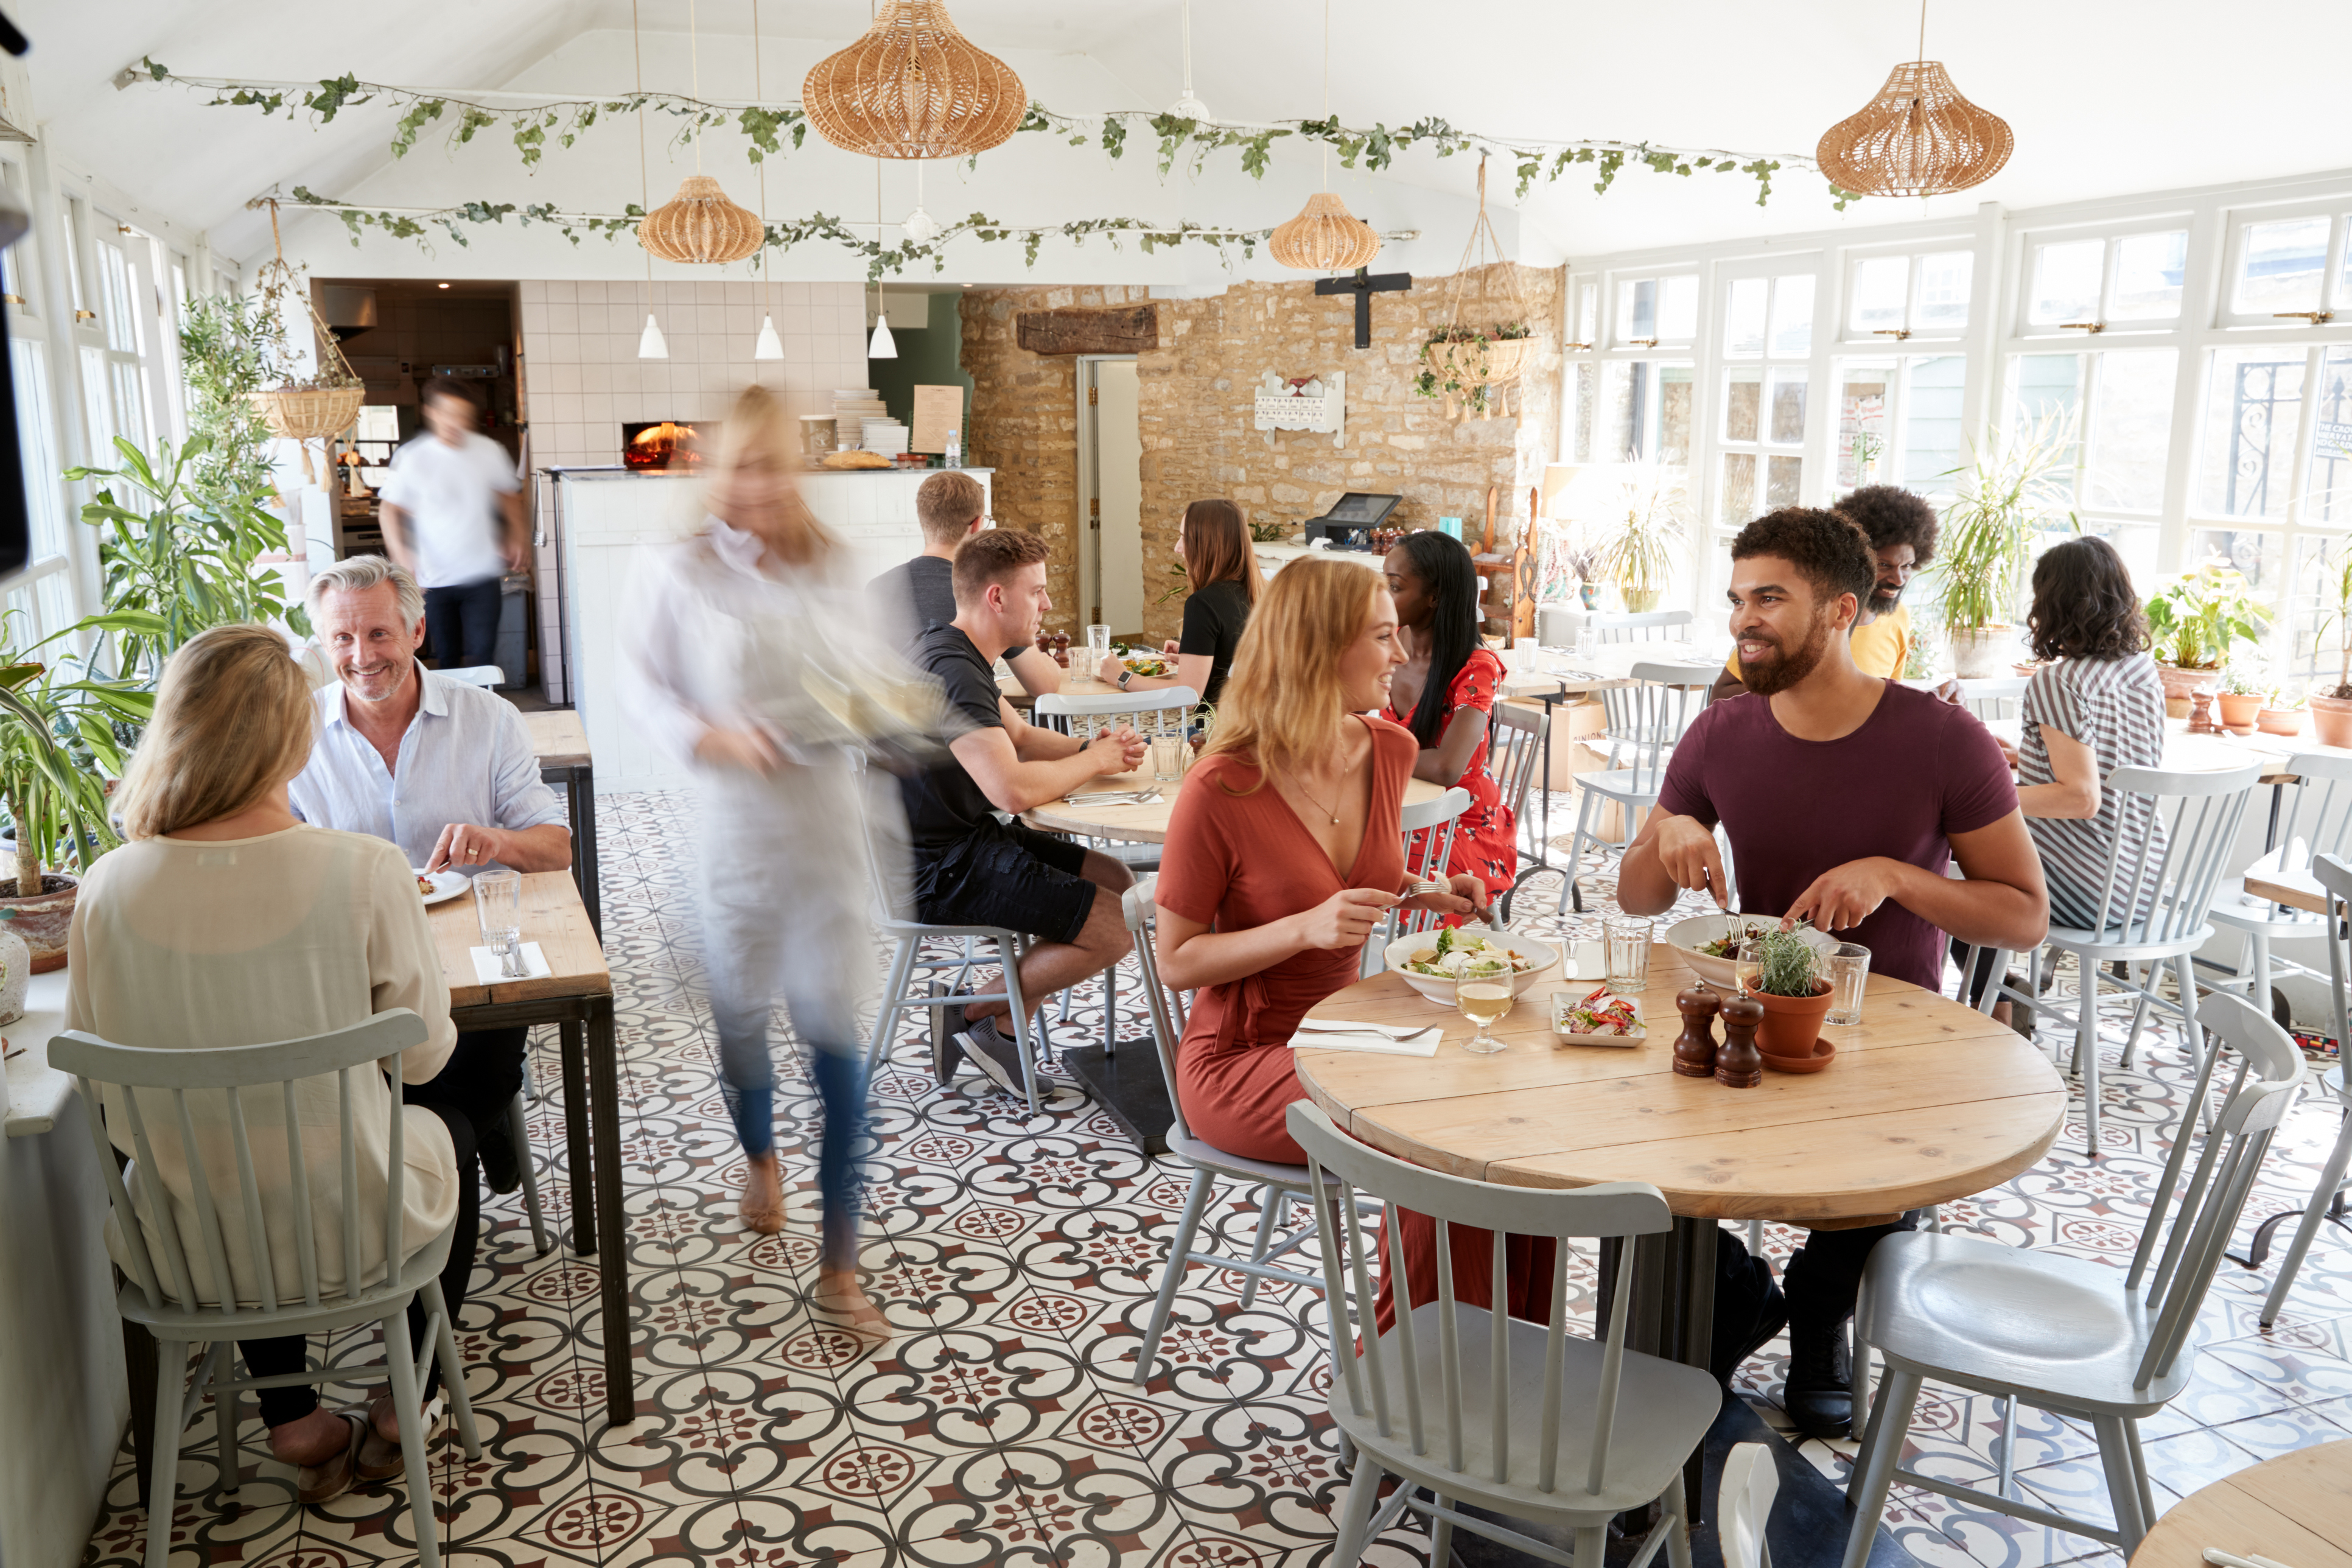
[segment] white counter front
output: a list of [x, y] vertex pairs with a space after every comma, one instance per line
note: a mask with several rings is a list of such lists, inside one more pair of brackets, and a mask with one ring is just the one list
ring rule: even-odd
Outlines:
[[[594, 758], [595, 788], [599, 794], [685, 787], [688, 778], [632, 731], [617, 707], [617, 640], [625, 635], [629, 563], [640, 545], [680, 539], [701, 525], [698, 487], [690, 476], [636, 472], [611, 468], [545, 469], [554, 485], [562, 560], [565, 657], [572, 677], [569, 697], [580, 712]], [[866, 580], [921, 552], [921, 535], [915, 510], [915, 493], [934, 470], [813, 471], [796, 476], [802, 494], [819, 521], [844, 540], [851, 552], [855, 577]], [[993, 470], [975, 468], [966, 471], [990, 493]]]

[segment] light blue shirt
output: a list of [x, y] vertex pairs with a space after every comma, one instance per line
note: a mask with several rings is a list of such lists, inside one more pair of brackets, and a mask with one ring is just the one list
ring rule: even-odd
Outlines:
[[347, 720], [345, 690], [340, 680], [315, 692], [320, 728], [307, 766], [289, 786], [292, 809], [302, 821], [387, 839], [398, 844], [414, 868], [425, 866], [446, 826], [460, 822], [512, 830], [568, 822], [563, 805], [540, 777], [539, 764], [518, 709], [492, 692], [447, 679], [418, 665], [419, 709], [401, 740], [394, 770], [387, 770], [375, 747]]

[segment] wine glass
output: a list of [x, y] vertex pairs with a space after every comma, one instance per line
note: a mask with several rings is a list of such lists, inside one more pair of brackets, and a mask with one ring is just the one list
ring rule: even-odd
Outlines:
[[1476, 1033], [1463, 1047], [1469, 1054], [1495, 1054], [1507, 1048], [1504, 1043], [1491, 1036], [1490, 1027], [1508, 1013], [1514, 1002], [1513, 986], [1507, 969], [1489, 977], [1482, 975], [1465, 975], [1457, 980], [1456, 999], [1458, 1010], [1476, 1026]]
[[1733, 962], [1737, 994], [1744, 997], [1754, 994], [1760, 986], [1763, 950], [1760, 933], [1750, 931], [1742, 937], [1734, 950]]

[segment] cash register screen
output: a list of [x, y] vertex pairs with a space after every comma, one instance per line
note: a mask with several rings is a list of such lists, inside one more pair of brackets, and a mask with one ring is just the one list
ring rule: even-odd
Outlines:
[[1344, 495], [1330, 508], [1325, 519], [1328, 522], [1348, 524], [1370, 524], [1379, 520], [1392, 506], [1393, 497], [1352, 492]]

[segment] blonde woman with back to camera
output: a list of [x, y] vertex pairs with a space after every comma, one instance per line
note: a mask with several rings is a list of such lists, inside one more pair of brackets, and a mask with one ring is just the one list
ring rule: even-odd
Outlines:
[[[352, 1026], [386, 1009], [411, 1008], [425, 1022], [428, 1039], [403, 1054], [405, 1159], [404, 1235], [414, 1248], [457, 1221], [440, 1289], [453, 1324], [475, 1259], [477, 1209], [473, 1116], [461, 1099], [444, 1098], [437, 1078], [455, 1044], [446, 987], [415, 878], [400, 847], [383, 838], [305, 826], [290, 811], [288, 786], [310, 754], [315, 714], [307, 681], [278, 632], [255, 625], [207, 630], [179, 648], [163, 669], [155, 713], [116, 793], [130, 843], [98, 859], [85, 879], [70, 926], [67, 1026], [121, 1045], [150, 1048], [221, 1048], [300, 1038]], [[273, 1455], [298, 1467], [300, 1500], [322, 1502], [363, 1481], [400, 1475], [399, 1420], [387, 1394], [366, 1411], [327, 1412], [310, 1385], [257, 1391]], [[339, 1119], [334, 1090], [317, 1079], [297, 1091], [310, 1136], [310, 1207], [322, 1290], [342, 1291], [349, 1265], [341, 1231]], [[258, 1304], [257, 1256], [236, 1204], [219, 1208], [234, 1299]], [[389, 1084], [362, 1072], [353, 1135], [380, 1168], [385, 1156]], [[258, 1377], [302, 1370], [304, 1341], [294, 1336], [239, 1342], [247, 1370]], [[197, 1145], [214, 1194], [236, 1190], [226, 1126], [196, 1121]], [[139, 1182], [162, 1181], [184, 1215], [193, 1187], [184, 1151], [167, 1138]], [[278, 1299], [301, 1298], [298, 1250], [288, 1234], [269, 1237]], [[256, 1161], [265, 1210], [285, 1215], [291, 1208], [284, 1163]], [[247, 1091], [244, 1110], [258, 1143], [283, 1117], [275, 1091]], [[359, 1284], [382, 1279], [381, 1228], [360, 1226]], [[192, 1235], [185, 1247], [202, 1300], [216, 1304], [223, 1295]], [[127, 1117], [119, 1102], [108, 1108], [115, 1139], [128, 1152]], [[426, 1310], [422, 1297], [409, 1308], [411, 1342], [420, 1344]], [[437, 1363], [423, 1385], [428, 1404], [437, 1384]]]

